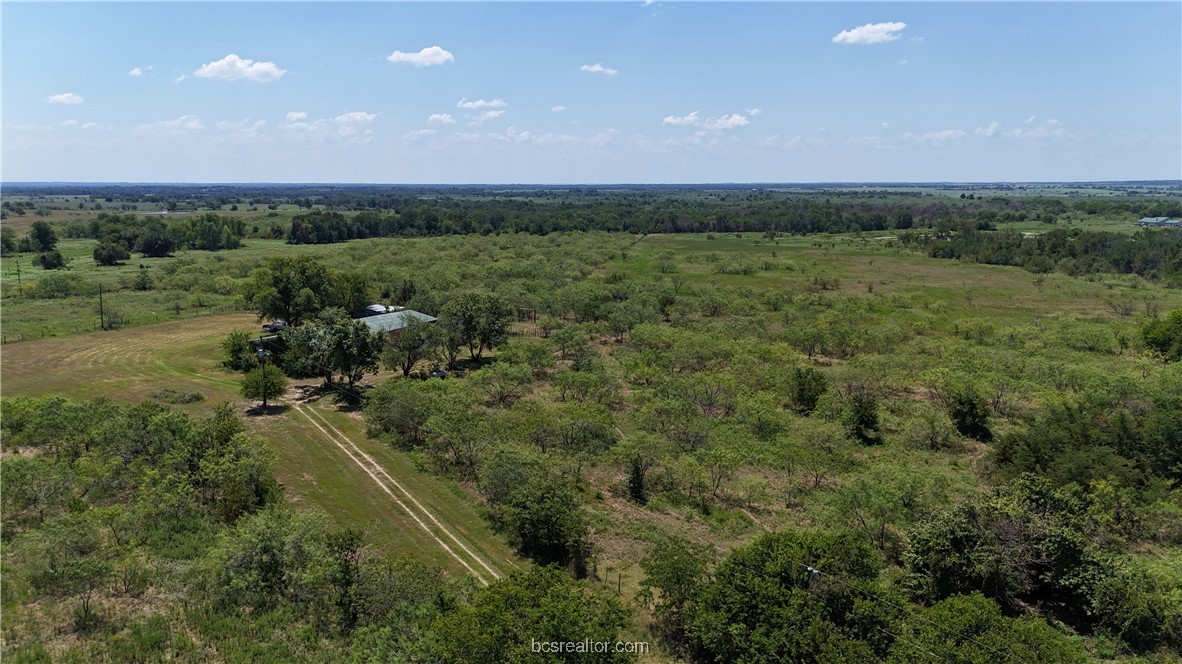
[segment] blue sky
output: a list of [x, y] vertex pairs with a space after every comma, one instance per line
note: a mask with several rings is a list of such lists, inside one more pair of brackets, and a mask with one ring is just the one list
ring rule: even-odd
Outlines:
[[3, 3], [3, 179], [7, 181], [518, 183], [619, 183], [1182, 179], [1182, 3], [820, 3], [239, 3], [23, 4]]

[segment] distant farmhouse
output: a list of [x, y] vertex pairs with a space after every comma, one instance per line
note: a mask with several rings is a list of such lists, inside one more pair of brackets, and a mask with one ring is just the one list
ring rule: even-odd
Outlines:
[[1137, 226], [1144, 227], [1151, 227], [1182, 228], [1182, 219], [1165, 217], [1144, 217], [1137, 222]]
[[365, 312], [356, 317], [366, 324], [371, 331], [381, 331], [386, 333], [393, 342], [413, 320], [419, 320], [426, 323], [434, 323], [438, 318], [409, 309], [378, 304], [366, 306]]
[[[404, 307], [379, 304], [373, 304], [352, 314], [352, 318], [364, 322], [371, 331], [384, 331], [392, 343], [413, 320], [418, 320], [432, 324], [437, 318]], [[263, 326], [263, 335], [249, 342], [257, 350], [261, 348], [274, 351], [280, 348], [279, 332], [289, 327], [284, 321], [276, 321]]]

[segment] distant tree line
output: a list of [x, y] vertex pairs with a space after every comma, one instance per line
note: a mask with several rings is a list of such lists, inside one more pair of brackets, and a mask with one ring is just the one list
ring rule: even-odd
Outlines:
[[[959, 202], [947, 200], [853, 200], [812, 195], [784, 196], [658, 197], [647, 195], [576, 198], [540, 201], [522, 199], [438, 197], [429, 201], [408, 197], [350, 215], [334, 210], [317, 210], [295, 217], [286, 239], [293, 244], [324, 244], [371, 237], [402, 237], [515, 232], [546, 234], [553, 232], [602, 230], [634, 233], [727, 232], [787, 233], [791, 234], [869, 232], [918, 228], [992, 230], [1000, 224], [1038, 220], [1052, 225], [1072, 210], [1059, 198], [1010, 199], [1002, 197]], [[1075, 207], [1082, 214], [1151, 214], [1176, 212], [1177, 203], [1158, 201], [1139, 205], [1132, 203]]]
[[[131, 214], [100, 213], [90, 222], [76, 221], [66, 225], [65, 236], [76, 238], [89, 238], [97, 240], [105, 256], [119, 256], [131, 251], [139, 252], [148, 257], [164, 257], [179, 249], [217, 250], [234, 249], [241, 246], [241, 238], [247, 233], [245, 221], [240, 218], [207, 213], [198, 217], [165, 221], [159, 218], [141, 217]], [[99, 251], [96, 247], [95, 261], [103, 263], [99, 258]]]
[[1075, 276], [1099, 272], [1114, 272], [1166, 279], [1182, 274], [1182, 235], [1168, 230], [1142, 229], [1131, 235], [1102, 231], [1055, 229], [1045, 233], [1027, 236], [1015, 231], [982, 232], [967, 227], [958, 232], [931, 235], [917, 233], [905, 234], [901, 239], [905, 244], [923, 246], [931, 257], [957, 259], [981, 263], [1018, 266], [1037, 273], [1060, 271]]

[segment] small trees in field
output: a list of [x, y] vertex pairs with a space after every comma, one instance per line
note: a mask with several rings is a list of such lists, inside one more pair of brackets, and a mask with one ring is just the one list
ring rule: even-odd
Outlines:
[[492, 349], [504, 343], [507, 336], [509, 324], [514, 314], [512, 306], [502, 297], [493, 293], [475, 292], [465, 292], [455, 297], [443, 307], [441, 315], [447, 328], [455, 330], [463, 344], [467, 346], [473, 359], [480, 360], [484, 351]]
[[243, 380], [241, 392], [244, 398], [254, 400], [261, 400], [265, 409], [268, 399], [274, 398], [283, 394], [287, 388], [287, 379], [277, 367], [270, 367], [262, 366], [247, 373]]
[[97, 265], [110, 266], [118, 265], [120, 261], [124, 261], [130, 259], [130, 253], [125, 247], [120, 244], [111, 242], [101, 242], [95, 246], [93, 253], [93, 257]]

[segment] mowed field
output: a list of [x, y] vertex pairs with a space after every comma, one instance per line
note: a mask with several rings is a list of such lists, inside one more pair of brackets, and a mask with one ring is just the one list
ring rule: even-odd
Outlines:
[[5, 345], [0, 350], [0, 392], [5, 396], [55, 394], [78, 399], [105, 397], [136, 402], [149, 398], [154, 390], [200, 391], [205, 400], [176, 407], [200, 418], [219, 402], [230, 401], [244, 416], [249, 428], [268, 443], [277, 455], [277, 473], [290, 502], [323, 509], [343, 528], [364, 529], [370, 542], [380, 550], [411, 555], [437, 565], [454, 574], [471, 574], [486, 583], [523, 564], [481, 517], [479, 502], [463, 488], [418, 470], [409, 456], [366, 436], [360, 414], [342, 411], [331, 399], [315, 397], [308, 382], [297, 383], [287, 397], [282, 412], [260, 416], [246, 414], [248, 404], [238, 396], [239, 376], [218, 367], [221, 340], [234, 329], [253, 329], [258, 325], [253, 314], [235, 314], [173, 321], [110, 332], [98, 332]]

